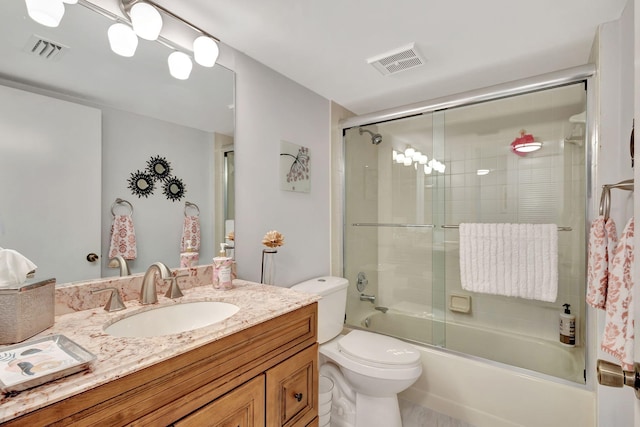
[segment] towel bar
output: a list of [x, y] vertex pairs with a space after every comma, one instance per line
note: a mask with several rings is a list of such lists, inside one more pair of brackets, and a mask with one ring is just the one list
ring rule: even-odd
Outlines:
[[604, 184], [602, 187], [602, 191], [600, 200], [599, 211], [599, 215], [603, 215], [605, 219], [609, 219], [610, 209], [610, 189], [620, 189], [628, 191], [634, 191], [634, 179], [629, 179], [627, 180], [621, 181], [615, 184]]
[[[442, 225], [441, 228], [446, 229], [458, 229], [459, 227], [459, 225]], [[572, 227], [564, 226], [559, 226], [558, 229], [558, 231], [572, 231]]]
[[374, 227], [397, 227], [418, 228], [433, 228], [436, 226], [433, 224], [409, 224], [387, 223], [353, 223], [352, 226], [359, 227], [365, 227], [369, 226]]

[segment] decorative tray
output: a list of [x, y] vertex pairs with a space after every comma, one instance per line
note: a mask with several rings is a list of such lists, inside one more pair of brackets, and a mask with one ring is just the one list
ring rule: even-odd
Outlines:
[[95, 360], [95, 356], [63, 335], [52, 335], [45, 337], [27, 341], [13, 345], [0, 347], [0, 390], [4, 393], [17, 392], [43, 384], [89, 368], [91, 363]]

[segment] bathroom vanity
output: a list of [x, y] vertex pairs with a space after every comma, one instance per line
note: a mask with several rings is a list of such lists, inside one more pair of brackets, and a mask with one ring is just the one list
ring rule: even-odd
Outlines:
[[238, 281], [239, 286], [230, 291], [219, 291], [207, 286], [187, 290], [180, 302], [160, 297], [160, 305], [200, 300], [217, 300], [230, 302], [241, 307], [238, 313], [217, 324], [184, 333], [157, 337], [119, 338], [105, 334], [103, 327], [146, 307], [141, 307], [134, 301], [127, 302], [128, 308], [122, 312], [106, 313], [101, 307], [56, 317], [56, 325], [40, 335], [63, 334], [98, 356], [92, 369], [0, 399], [0, 425], [7, 426], [71, 425], [86, 426], [104, 425], [245, 426], [318, 426], [317, 297], [286, 289]]

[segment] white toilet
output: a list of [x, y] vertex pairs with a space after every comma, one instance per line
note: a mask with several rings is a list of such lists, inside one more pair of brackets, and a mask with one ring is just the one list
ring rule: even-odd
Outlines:
[[331, 416], [331, 427], [402, 427], [397, 394], [412, 385], [421, 376], [422, 368], [419, 352], [409, 344], [394, 338], [370, 332], [355, 330], [341, 336], [345, 314], [348, 280], [343, 278], [326, 276], [309, 280], [293, 286], [292, 289], [322, 296], [318, 304], [318, 341], [320, 345], [320, 374], [331, 378], [335, 384]]

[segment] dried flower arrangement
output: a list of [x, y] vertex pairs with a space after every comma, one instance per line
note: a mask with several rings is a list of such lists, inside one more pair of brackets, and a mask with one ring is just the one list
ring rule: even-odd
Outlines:
[[279, 231], [273, 230], [266, 233], [262, 240], [262, 244], [270, 248], [276, 248], [284, 244], [284, 237]]

